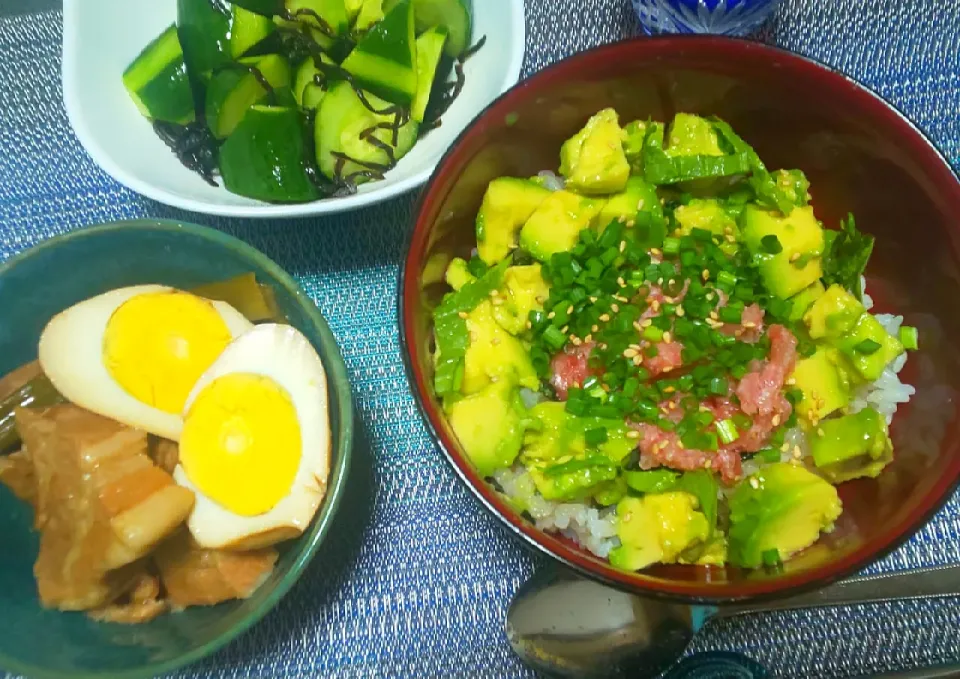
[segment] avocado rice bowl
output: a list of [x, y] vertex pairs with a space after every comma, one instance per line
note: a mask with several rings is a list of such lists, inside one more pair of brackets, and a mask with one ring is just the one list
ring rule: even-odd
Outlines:
[[864, 275], [875, 239], [859, 231], [851, 214], [833, 229], [817, 220], [802, 170], [768, 170], [754, 150], [724, 121], [679, 112], [670, 123], [635, 121], [622, 126], [615, 110], [599, 111], [561, 148], [559, 174], [547, 170], [532, 178], [500, 177], [489, 183], [476, 221], [477, 247], [469, 260], [454, 258], [446, 269], [448, 292], [433, 313], [436, 345], [434, 387], [467, 458], [515, 508], [543, 531], [561, 534], [619, 569], [637, 571], [659, 563], [777, 568], [832, 530], [843, 508], [836, 486], [856, 478], [876, 478], [894, 458], [889, 426], [898, 407], [915, 393], [897, 377], [919, 338], [900, 316], [873, 313]]

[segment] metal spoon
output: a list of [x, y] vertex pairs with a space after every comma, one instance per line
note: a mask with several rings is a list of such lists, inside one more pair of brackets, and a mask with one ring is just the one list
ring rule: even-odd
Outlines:
[[506, 620], [506, 633], [513, 649], [527, 665], [552, 677], [576, 679], [604, 679], [618, 677], [637, 679], [657, 676], [680, 658], [696, 633], [713, 617], [728, 617], [744, 613], [951, 596], [960, 596], [960, 566], [935, 568], [852, 578], [814, 592], [786, 599], [764, 603], [726, 606], [722, 608], [677, 604], [635, 596], [580, 577], [565, 569], [551, 567], [540, 570], [518, 590], [510, 605]]

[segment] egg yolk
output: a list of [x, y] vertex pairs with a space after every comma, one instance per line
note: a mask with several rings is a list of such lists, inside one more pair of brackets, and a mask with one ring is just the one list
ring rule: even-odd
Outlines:
[[180, 442], [180, 463], [193, 484], [206, 496], [238, 516], [255, 516], [271, 510], [289, 493], [298, 470], [302, 453], [300, 428], [296, 410], [286, 390], [267, 377], [244, 373], [233, 373], [215, 379], [198, 394], [187, 412]]
[[114, 312], [108, 322], [103, 341], [103, 360], [108, 373], [125, 391], [138, 400], [165, 412], [179, 414], [196, 382], [232, 340], [231, 332], [216, 308], [209, 301], [188, 293], [163, 291], [138, 295], [121, 304]]

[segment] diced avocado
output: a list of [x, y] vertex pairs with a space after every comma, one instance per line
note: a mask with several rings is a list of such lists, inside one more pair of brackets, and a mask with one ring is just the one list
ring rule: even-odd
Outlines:
[[670, 127], [665, 151], [668, 155], [675, 156], [704, 155], [719, 156], [724, 154], [719, 145], [718, 136], [711, 123], [702, 117], [686, 113], [677, 113]]
[[554, 253], [571, 250], [578, 243], [579, 233], [589, 225], [603, 207], [602, 201], [582, 197], [568, 191], [564, 190], [550, 193], [548, 197], [537, 207], [523, 226], [520, 233], [520, 246], [540, 261], [547, 261]]
[[674, 216], [678, 224], [680, 235], [689, 235], [694, 228], [705, 230], [725, 238], [720, 248], [729, 255], [735, 254], [738, 246], [736, 242], [739, 238], [739, 230], [735, 221], [715, 199], [692, 199], [687, 204], [678, 206], [674, 211]]
[[616, 504], [626, 496], [627, 492], [627, 486], [622, 476], [618, 476], [611, 481], [600, 484], [593, 494], [593, 498], [600, 506], [607, 507]]
[[448, 285], [454, 290], [458, 290], [468, 283], [477, 279], [469, 271], [466, 261], [459, 257], [452, 260], [446, 270], [445, 279]]
[[727, 562], [728, 554], [728, 550], [727, 541], [724, 535], [718, 533], [704, 545], [696, 545], [678, 558], [678, 563], [703, 566], [722, 566]]
[[751, 477], [740, 482], [730, 500], [729, 554], [731, 562], [742, 567], [755, 568], [763, 564], [764, 554], [774, 549], [783, 561], [816, 542], [821, 531], [829, 531], [842, 511], [842, 505], [836, 490], [830, 483], [801, 466], [787, 463], [774, 463], [763, 468]]
[[829, 340], [837, 338], [849, 332], [864, 312], [865, 308], [857, 299], [838, 284], [833, 284], [817, 299], [813, 302], [803, 317], [811, 338], [817, 340], [825, 338]]
[[642, 150], [648, 127], [647, 122], [638, 120], [628, 123], [623, 129], [623, 140], [622, 142], [624, 153], [630, 165], [632, 174], [642, 174], [643, 170]]
[[628, 179], [625, 189], [621, 192], [610, 197], [593, 221], [593, 226], [601, 233], [613, 221], [629, 222], [635, 220], [638, 212], [649, 212], [662, 218], [663, 211], [655, 187], [647, 182], [641, 176], [632, 176]]
[[560, 172], [565, 178], [568, 189], [591, 195], [605, 195], [623, 191], [631, 171], [622, 146], [622, 133], [617, 112], [609, 107], [594, 115], [580, 131], [562, 145]]
[[536, 424], [524, 434], [523, 457], [524, 461], [543, 460], [554, 460], [563, 456], [584, 454], [586, 445], [580, 429], [572, 425], [573, 416], [566, 412], [564, 403], [545, 400], [530, 409], [530, 414]]
[[682, 552], [708, 539], [710, 531], [706, 517], [698, 511], [696, 497], [684, 492], [669, 492], [660, 494], [645, 495], [641, 498], [626, 497], [617, 504], [618, 525], [617, 532], [622, 544], [610, 551], [609, 557], [610, 563], [617, 568], [633, 571], [642, 569], [656, 563], [672, 563], [677, 561]]
[[549, 297], [549, 288], [543, 278], [540, 264], [509, 267], [504, 274], [502, 291], [500, 297], [504, 303], [493, 306], [494, 317], [501, 326], [513, 335], [517, 335], [525, 330], [531, 310], [542, 310], [544, 301]]
[[811, 452], [818, 469], [834, 484], [861, 477], [876, 478], [893, 459], [893, 446], [888, 434], [886, 421], [880, 413], [869, 407], [856, 413], [824, 421], [809, 434]]
[[534, 406], [529, 412], [534, 424], [524, 436], [523, 460], [529, 461], [555, 460], [570, 456], [582, 456], [587, 450], [588, 446], [585, 439], [585, 433], [590, 430], [601, 428], [606, 430], [607, 436], [605, 442], [593, 447], [611, 461], [617, 464], [637, 446], [636, 441], [627, 436], [627, 429], [623, 422], [589, 417], [579, 417], [566, 412], [563, 402], [545, 401]]
[[498, 468], [511, 467], [522, 446], [525, 411], [517, 389], [509, 383], [490, 383], [478, 392], [455, 401], [448, 408], [449, 423], [468, 457], [483, 477], [489, 476]]
[[564, 502], [582, 499], [592, 494], [599, 486], [615, 479], [618, 473], [618, 467], [605, 456], [594, 453], [589, 453], [582, 457], [564, 460], [557, 463], [541, 467], [532, 466], [528, 470], [540, 494], [547, 500]]
[[874, 316], [868, 313], [863, 313], [852, 328], [845, 335], [833, 341], [865, 381], [870, 382], [877, 380], [886, 366], [904, 351], [904, 347], [899, 340], [888, 333]]
[[506, 382], [522, 386], [535, 390], [539, 389], [540, 383], [527, 351], [520, 341], [511, 335], [494, 320], [493, 307], [490, 301], [484, 301], [471, 312], [466, 320], [470, 342], [465, 354], [464, 371], [461, 390], [464, 394], [476, 393], [492, 382]]
[[550, 196], [551, 192], [529, 180], [509, 177], [503, 177], [491, 181], [485, 193], [476, 221], [476, 232], [478, 243], [478, 255], [485, 262], [492, 265], [504, 259], [517, 244], [518, 233], [523, 225], [540, 205]]
[[788, 317], [790, 321], [800, 321], [813, 303], [825, 293], [825, 289], [821, 281], [817, 280], [814, 283], [790, 298], [791, 308]]
[[808, 420], [815, 422], [848, 405], [851, 398], [851, 386], [844, 359], [831, 347], [818, 346], [815, 352], [812, 356], [798, 360], [792, 376], [795, 381], [795, 386], [802, 391], [803, 397], [796, 407], [797, 413]]
[[824, 247], [823, 229], [816, 219], [812, 207], [795, 208], [787, 217], [747, 204], [742, 215], [742, 232], [744, 241], [754, 257], [767, 288], [774, 295], [784, 299], [793, 296], [822, 277], [821, 257]]

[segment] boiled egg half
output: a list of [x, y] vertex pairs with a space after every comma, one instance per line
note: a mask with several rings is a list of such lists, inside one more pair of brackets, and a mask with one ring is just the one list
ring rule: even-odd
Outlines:
[[254, 326], [229, 304], [209, 300], [163, 285], [141, 285], [116, 289], [78, 303], [55, 316], [43, 330], [39, 343], [39, 361], [44, 372], [58, 391], [74, 404], [127, 425], [172, 440], [178, 440], [182, 427], [182, 412], [188, 396], [201, 376], [234, 339]]
[[310, 343], [299, 331], [288, 325], [262, 324], [233, 341], [202, 376], [189, 396], [183, 414], [184, 426], [180, 441], [180, 460], [174, 474], [175, 481], [196, 493], [196, 504], [187, 524], [198, 545], [211, 549], [254, 549], [299, 536], [308, 526], [326, 493], [331, 445], [326, 377], [323, 363]]

